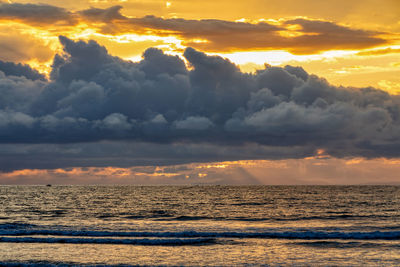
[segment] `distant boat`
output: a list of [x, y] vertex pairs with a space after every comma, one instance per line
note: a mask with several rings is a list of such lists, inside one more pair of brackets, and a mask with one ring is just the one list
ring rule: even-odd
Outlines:
[[45, 185], [48, 187], [49, 187], [53, 186], [50, 184]]

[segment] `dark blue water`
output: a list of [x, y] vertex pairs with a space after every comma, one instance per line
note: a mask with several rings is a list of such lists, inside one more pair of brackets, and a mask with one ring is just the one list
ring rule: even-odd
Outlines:
[[390, 186], [52, 186], [1, 186], [0, 192], [0, 264], [34, 264], [141, 265], [244, 265], [249, 264], [277, 266], [282, 265], [357, 265], [380, 266], [400, 265], [400, 187]]

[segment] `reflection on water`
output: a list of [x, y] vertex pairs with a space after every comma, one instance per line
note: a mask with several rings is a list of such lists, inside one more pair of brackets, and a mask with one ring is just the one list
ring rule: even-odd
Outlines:
[[0, 261], [4, 263], [97, 264], [182, 265], [231, 265], [254, 264], [284, 265], [288, 264], [349, 265], [399, 265], [400, 243], [400, 187], [381, 186], [160, 186], [4, 186], [0, 188]]

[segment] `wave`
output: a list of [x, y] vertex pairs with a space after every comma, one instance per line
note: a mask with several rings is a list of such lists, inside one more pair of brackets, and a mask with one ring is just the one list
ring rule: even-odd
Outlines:
[[[254, 216], [233, 216], [229, 217], [215, 216], [211, 216], [203, 215], [205, 216], [191, 215], [180, 215], [157, 211], [149, 214], [116, 214], [106, 213], [95, 215], [94, 218], [105, 220], [144, 220], [167, 221], [187, 221], [194, 220], [226, 221], [273, 222], [278, 222], [282, 221], [289, 222], [304, 221], [323, 220], [327, 221], [346, 220], [374, 219], [385, 220], [395, 220], [400, 219], [399, 215], [383, 215], [385, 214], [377, 215], [370, 215], [338, 213], [332, 213], [319, 215], [299, 216], [289, 216], [285, 217], [283, 216], [259, 217], [255, 214]], [[49, 217], [67, 217], [66, 212], [62, 210], [57, 210], [46, 213], [42, 213], [41, 216], [48, 218]], [[19, 227], [24, 227], [25, 223], [0, 223], [0, 229]], [[0, 220], [5, 220], [10, 218], [4, 217], [0, 217]]]
[[[183, 215], [179, 216], [165, 215], [160, 216], [148, 215], [150, 216], [142, 215], [137, 215], [123, 216], [124, 219], [143, 220], [172, 221], [178, 221], [201, 220], [226, 221], [252, 221], [256, 222], [261, 221], [288, 221], [327, 220], [341, 220], [339, 219], [353, 220], [369, 218], [377, 218], [381, 219], [386, 218], [393, 218], [397, 216], [390, 216], [384, 215], [380, 216], [374, 215], [357, 215], [339, 214], [337, 215], [315, 216], [289, 217], [282, 217], [278, 218], [274, 217], [264, 218], [235, 217], [222, 217], [200, 216]], [[112, 216], [102, 215], [97, 218], [107, 218], [115, 216]]]
[[33, 236], [37, 235], [58, 236], [83, 237], [141, 237], [164, 238], [258, 238], [281, 239], [307, 239], [311, 240], [334, 239], [340, 239], [349, 240], [353, 239], [358, 240], [400, 240], [400, 231], [371, 231], [367, 232], [355, 231], [346, 232], [334, 231], [279, 231], [257, 232], [202, 232], [192, 231], [170, 232], [135, 232], [93, 231], [50, 230], [37, 230], [33, 229], [17, 230], [8, 229], [6, 230], [0, 230], [0, 236]]
[[37, 225], [25, 223], [15, 222], [10, 222], [8, 223], [4, 223], [0, 224], [0, 231], [6, 229], [22, 229], [29, 228], [37, 226]]
[[377, 248], [381, 249], [384, 248], [388, 248], [392, 249], [393, 248], [397, 249], [400, 248], [400, 244], [396, 243], [395, 244], [378, 242], [352, 241], [348, 242], [348, 241], [344, 242], [332, 241], [310, 241], [308, 242], [296, 242], [291, 244], [294, 245], [299, 245], [304, 246], [322, 248], [320, 247], [327, 248], [369, 248]]
[[394, 218], [399, 216], [397, 215], [393, 216], [387, 215], [359, 215], [345, 214], [341, 214], [335, 213], [338, 215], [326, 215], [316, 216], [318, 215], [312, 216], [295, 217], [279, 218], [274, 218], [274, 220], [279, 221], [291, 221], [312, 220], [330, 220], [349, 219], [354, 219], [377, 218], [381, 219], [386, 218]]
[[211, 220], [215, 218], [212, 218], [204, 216], [179, 216], [174, 218], [176, 220], [184, 221], [199, 220]]
[[[381, 219], [392, 218], [398, 218], [398, 215], [357, 215], [342, 213], [343, 214], [337, 213], [336, 214], [318, 215], [303, 216], [277, 217], [246, 217], [242, 216], [230, 217], [206, 216], [186, 215], [159, 214], [139, 215], [125, 215], [120, 217], [126, 219], [143, 220], [171, 221], [198, 220], [230, 221], [292, 221], [325, 220], [342, 220], [373, 219], [377, 218]], [[101, 215], [97, 218], [106, 218], [113, 217], [117, 218], [120, 216], [106, 215]]]
[[0, 237], [0, 242], [7, 243], [57, 243], [80, 244], [121, 244], [132, 245], [163, 246], [175, 246], [194, 245], [213, 244], [216, 240], [213, 238], [201, 238], [179, 239], [126, 239], [104, 238], [82, 238], [50, 237]]
[[270, 202], [241, 202], [239, 203], [232, 203], [229, 205], [236, 206], [262, 206], [270, 204]]

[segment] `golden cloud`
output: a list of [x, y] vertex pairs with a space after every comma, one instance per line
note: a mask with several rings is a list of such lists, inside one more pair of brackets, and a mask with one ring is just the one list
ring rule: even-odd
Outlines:
[[241, 21], [232, 21], [213, 19], [194, 20], [181, 18], [166, 18], [153, 16], [135, 17], [128, 17], [121, 14], [122, 6], [114, 6], [107, 8], [91, 8], [75, 12], [71, 12], [65, 9], [54, 6], [41, 4], [0, 4], [0, 20], [16, 21], [34, 26], [47, 27], [61, 31], [65, 26], [90, 29], [98, 34], [120, 35], [129, 34], [152, 35], [166, 37], [174, 36], [182, 39], [182, 44], [211, 52], [222, 52], [260, 50], [285, 50], [295, 54], [313, 54], [329, 50], [362, 49], [374, 47], [388, 43], [388, 40], [383, 38], [379, 32], [355, 29], [329, 21], [313, 20], [302, 18], [287, 20], [281, 20], [278, 24], [259, 21], [253, 23]]

